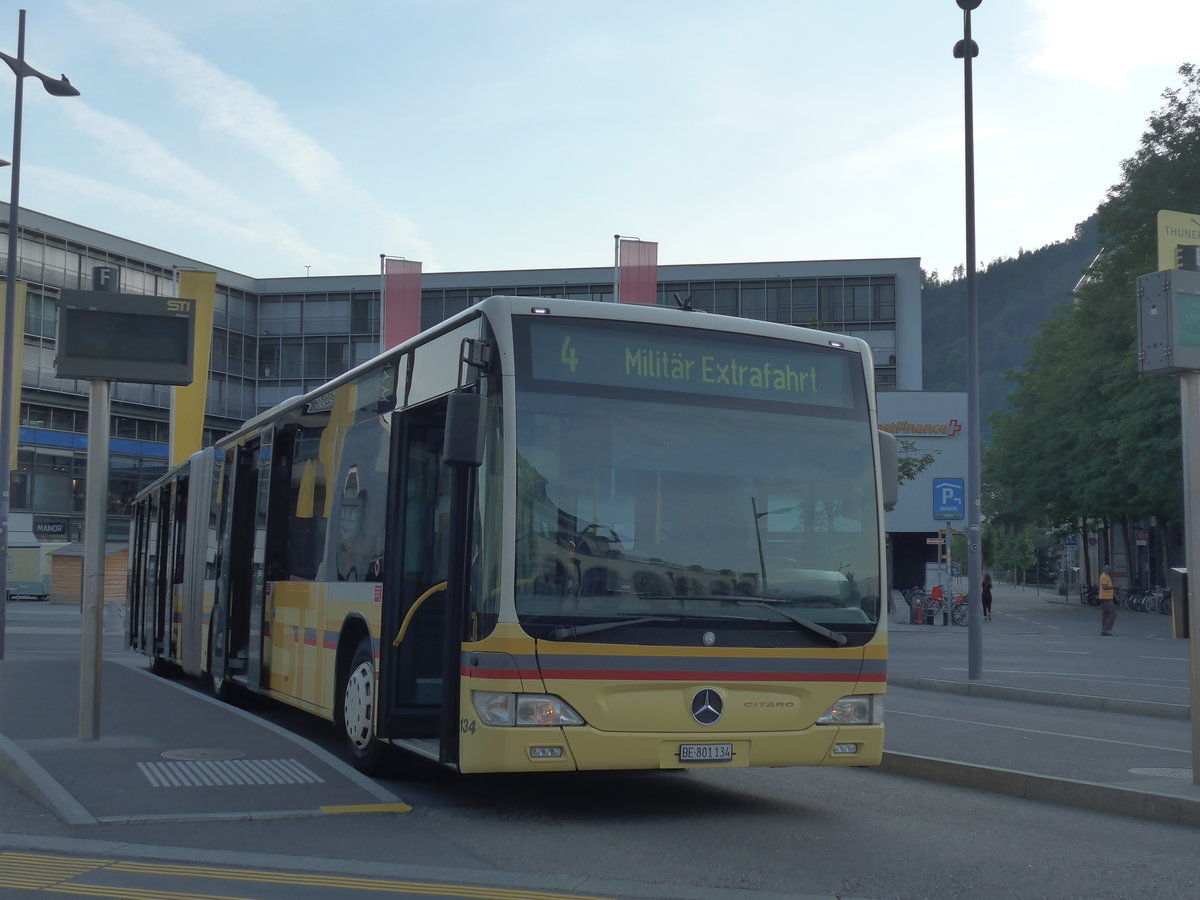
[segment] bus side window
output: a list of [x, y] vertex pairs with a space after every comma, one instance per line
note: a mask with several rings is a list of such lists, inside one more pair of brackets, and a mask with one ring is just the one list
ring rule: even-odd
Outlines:
[[357, 467], [352, 466], [346, 475], [342, 489], [339, 523], [339, 539], [337, 556], [339, 580], [360, 581], [356, 562], [357, 556], [354, 545], [360, 529], [366, 498], [360, 487]]

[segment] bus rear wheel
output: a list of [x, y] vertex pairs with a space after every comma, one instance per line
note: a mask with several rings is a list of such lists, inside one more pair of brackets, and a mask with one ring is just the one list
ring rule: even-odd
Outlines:
[[342, 716], [350, 759], [355, 768], [365, 773], [374, 773], [380, 768], [383, 746], [374, 734], [374, 722], [377, 683], [373, 648], [370, 638], [364, 638], [359, 644], [353, 656], [344, 681], [342, 695]]

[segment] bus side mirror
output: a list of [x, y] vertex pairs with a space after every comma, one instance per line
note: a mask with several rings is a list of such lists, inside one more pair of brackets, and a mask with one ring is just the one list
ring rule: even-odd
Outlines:
[[898, 461], [898, 443], [895, 437], [891, 433], [880, 430], [878, 434], [879, 438], [882, 484], [884, 510], [889, 511], [893, 510], [898, 501], [899, 476]]
[[482, 463], [484, 438], [484, 419], [486, 400], [481, 394], [457, 392], [449, 395], [443, 449], [443, 461], [450, 466], [478, 468]]

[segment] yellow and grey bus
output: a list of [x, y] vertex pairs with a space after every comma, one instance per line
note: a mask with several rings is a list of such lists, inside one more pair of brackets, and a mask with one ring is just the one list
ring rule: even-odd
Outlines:
[[284, 402], [182, 463], [139, 494], [131, 527], [129, 641], [158, 672], [208, 678], [218, 697], [260, 693], [341, 725], [352, 762], [370, 772], [390, 744], [468, 773], [740, 766], [873, 765], [881, 761], [887, 641], [883, 511], [895, 494], [895, 443], [877, 429], [870, 350], [861, 340], [814, 330], [672, 308], [521, 297], [492, 297], [303, 396]]

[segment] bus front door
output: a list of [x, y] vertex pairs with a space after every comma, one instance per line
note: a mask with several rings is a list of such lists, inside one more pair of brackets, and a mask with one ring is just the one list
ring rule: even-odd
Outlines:
[[452, 472], [442, 461], [446, 404], [444, 398], [394, 415], [392, 433], [392, 457], [388, 528], [386, 543], [380, 658], [379, 735], [401, 743], [448, 764], [456, 761], [456, 749], [451, 732], [458, 719], [458, 633], [450, 614], [452, 601], [444, 588], [450, 559], [451, 499]]

